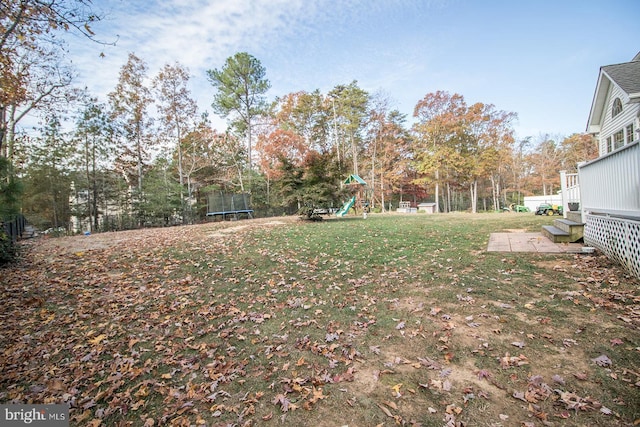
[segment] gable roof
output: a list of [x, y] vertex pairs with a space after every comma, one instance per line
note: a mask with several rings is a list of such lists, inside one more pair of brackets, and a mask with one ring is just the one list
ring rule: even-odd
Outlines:
[[606, 73], [610, 78], [614, 82], [631, 97], [634, 95], [640, 97], [640, 60], [630, 62], [601, 67], [602, 72]]
[[589, 118], [587, 124], [587, 132], [592, 133], [596, 133], [600, 131], [602, 112], [606, 107], [605, 103], [611, 84], [614, 84], [626, 93], [629, 98], [629, 103], [640, 103], [640, 53], [638, 53], [631, 62], [610, 65], [601, 67], [595, 92], [590, 111]]
[[356, 174], [351, 174], [343, 183], [349, 185], [352, 184], [366, 185], [366, 182]]

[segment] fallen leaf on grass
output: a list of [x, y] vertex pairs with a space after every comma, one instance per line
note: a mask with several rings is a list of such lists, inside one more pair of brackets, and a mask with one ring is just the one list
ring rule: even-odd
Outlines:
[[603, 405], [600, 409], [600, 412], [606, 415], [612, 415], [613, 413], [614, 412], [610, 409], [604, 406]]
[[331, 342], [339, 339], [339, 334], [335, 333], [327, 333], [325, 339], [326, 342]]
[[273, 403], [277, 405], [280, 405], [282, 413], [283, 412], [293, 411], [298, 408], [297, 405], [293, 404], [284, 394], [279, 394], [274, 398]]
[[325, 399], [329, 396], [323, 394], [323, 392], [322, 388], [316, 388], [314, 387], [312, 391], [311, 396], [308, 401], [311, 403], [315, 403], [319, 400]]
[[383, 403], [392, 409], [397, 410], [398, 410], [398, 407], [396, 403], [392, 401], [386, 401]]
[[444, 368], [440, 371], [439, 376], [443, 378], [450, 376], [452, 372], [452, 369], [448, 368]]
[[393, 386], [392, 389], [394, 392], [395, 397], [400, 397], [402, 396], [400, 392], [400, 390], [403, 385], [404, 384], [400, 383]]
[[602, 355], [598, 357], [591, 360], [593, 361], [593, 362], [602, 367], [607, 367], [612, 365], [612, 361], [605, 355]]
[[377, 405], [388, 417], [393, 418], [394, 416], [390, 411], [389, 409], [384, 406], [380, 404], [377, 404]]
[[477, 374], [478, 379], [488, 379], [492, 377], [492, 375], [489, 371], [482, 369], [478, 371]]
[[93, 345], [97, 345], [102, 341], [108, 337], [104, 334], [100, 334], [94, 338], [89, 340], [89, 343]]
[[471, 400], [475, 399], [475, 394], [471, 392], [467, 393], [465, 393], [463, 397], [463, 402], [465, 405]]
[[513, 397], [524, 402], [528, 402], [527, 401], [525, 398], [525, 393], [523, 392], [513, 392], [512, 397]]
[[559, 401], [565, 404], [566, 409], [571, 410], [583, 410], [581, 411], [590, 410], [600, 410], [604, 414], [608, 415], [610, 411], [609, 409], [605, 407], [598, 401], [588, 396], [584, 398], [579, 396], [575, 393], [571, 392], [565, 392], [557, 389], [553, 391], [555, 391], [559, 396]]
[[624, 321], [626, 323], [632, 323], [632, 319], [627, 317], [621, 316], [617, 316], [617, 319]]
[[575, 373], [573, 374], [575, 378], [582, 381], [586, 381], [588, 377], [587, 373], [581, 372], [577, 373]]
[[459, 415], [463, 410], [462, 408], [455, 405], [455, 404], [451, 404], [447, 406], [445, 412], [448, 414], [452, 414]]
[[511, 367], [518, 367], [529, 364], [528, 359], [523, 355], [516, 356], [512, 356], [507, 352], [504, 357], [500, 357], [500, 367], [504, 369]]

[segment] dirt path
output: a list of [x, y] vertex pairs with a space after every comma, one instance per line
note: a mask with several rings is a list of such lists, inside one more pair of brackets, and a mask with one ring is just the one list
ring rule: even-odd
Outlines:
[[63, 237], [43, 237], [27, 241], [25, 244], [33, 248], [34, 253], [44, 257], [56, 253], [73, 253], [107, 249], [117, 246], [126, 242], [130, 243], [147, 241], [151, 242], [164, 241], [168, 244], [173, 241], [184, 240], [186, 236], [191, 240], [220, 237], [250, 230], [260, 227], [271, 227], [286, 224], [298, 220], [298, 217], [280, 217], [276, 218], [265, 218], [237, 221], [224, 221], [184, 226], [130, 230]]

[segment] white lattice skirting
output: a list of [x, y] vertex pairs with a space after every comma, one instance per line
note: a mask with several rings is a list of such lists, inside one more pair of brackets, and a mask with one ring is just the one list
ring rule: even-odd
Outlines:
[[617, 261], [627, 268], [631, 273], [640, 278], [640, 222], [630, 220], [598, 215], [587, 214], [584, 231], [584, 240], [587, 245], [595, 247], [601, 251], [607, 256]]

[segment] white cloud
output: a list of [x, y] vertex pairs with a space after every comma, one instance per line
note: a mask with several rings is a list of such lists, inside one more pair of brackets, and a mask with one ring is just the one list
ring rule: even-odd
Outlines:
[[288, 37], [296, 37], [296, 33], [318, 30], [313, 28], [324, 20], [321, 15], [331, 15], [336, 12], [323, 7], [320, 2], [300, 0], [220, 1], [158, 0], [151, 2], [105, 1], [95, 3], [106, 15], [106, 19], [94, 25], [94, 29], [101, 39], [107, 42], [117, 39], [116, 46], [102, 46], [76, 39], [72, 40], [72, 56], [80, 74], [78, 81], [87, 84], [90, 91], [106, 101], [106, 96], [116, 85], [121, 67], [126, 63], [128, 53], [133, 52], [148, 65], [150, 78], [158, 72], [164, 64], [178, 62], [189, 69], [192, 76], [191, 89], [202, 110], [208, 110], [213, 93], [211, 86], [206, 77], [206, 70], [223, 67], [225, 59], [240, 51], [246, 51], [250, 53], [269, 51]]

